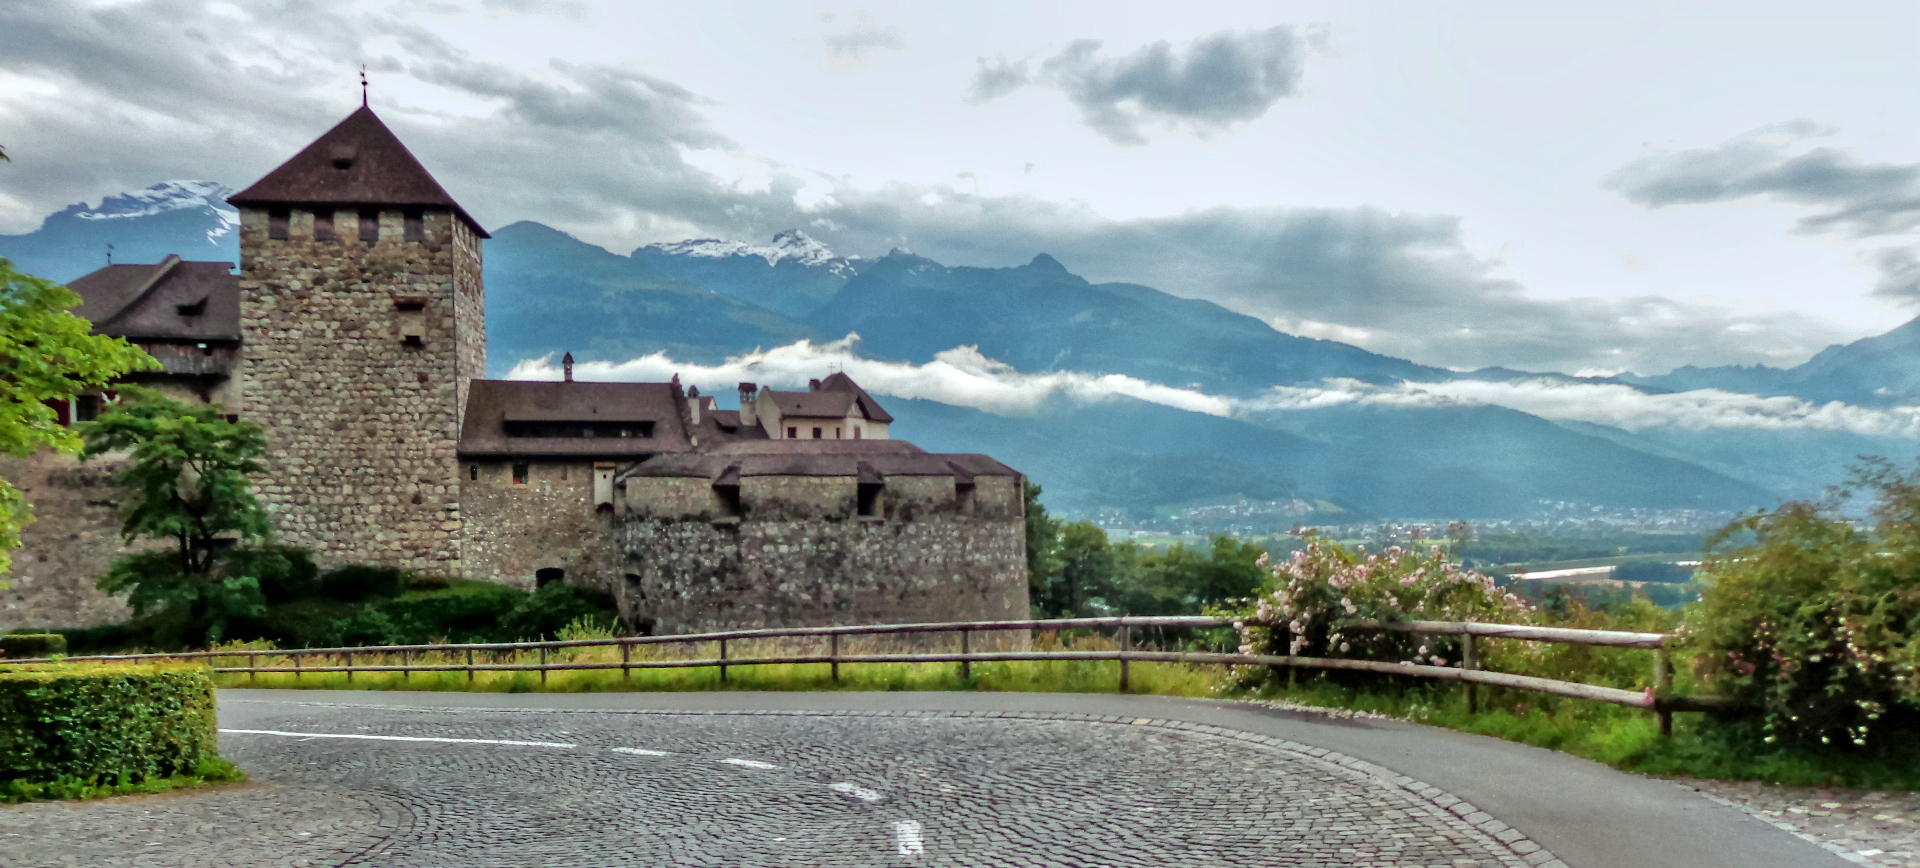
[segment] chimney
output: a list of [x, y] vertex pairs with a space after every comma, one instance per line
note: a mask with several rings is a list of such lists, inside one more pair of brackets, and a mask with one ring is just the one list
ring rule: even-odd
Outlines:
[[754, 399], [757, 388], [756, 384], [749, 382], [741, 382], [739, 385], [741, 425], [746, 426], [757, 426], [758, 422], [755, 410]]
[[697, 426], [700, 422], [702, 398], [696, 385], [687, 390], [687, 400], [690, 410], [691, 423]]
[[818, 379], [810, 379], [809, 384], [809, 391], [813, 392], [817, 392], [821, 390], [821, 381]]
[[570, 352], [567, 352], [563, 357], [563, 373], [565, 382], [573, 382], [574, 378], [573, 374], [574, 360]]

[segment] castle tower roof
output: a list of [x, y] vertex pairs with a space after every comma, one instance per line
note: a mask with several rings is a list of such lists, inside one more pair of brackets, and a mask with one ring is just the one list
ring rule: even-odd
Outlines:
[[451, 209], [481, 238], [490, 237], [441, 186], [370, 108], [363, 106], [252, 186], [227, 199], [231, 204], [260, 206], [268, 204], [423, 207]]

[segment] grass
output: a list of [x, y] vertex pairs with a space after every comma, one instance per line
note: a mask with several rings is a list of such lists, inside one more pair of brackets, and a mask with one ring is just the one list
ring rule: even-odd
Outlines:
[[[296, 689], [420, 690], [510, 693], [739, 690], [746, 691], [892, 691], [969, 690], [1015, 692], [1117, 692], [1121, 666], [1117, 661], [1013, 661], [972, 663], [970, 677], [963, 677], [959, 663], [841, 663], [838, 682], [827, 663], [742, 665], [729, 666], [723, 683], [719, 668], [677, 668], [548, 672], [518, 671], [465, 672], [365, 673], [266, 673], [253, 677], [246, 673], [216, 674], [216, 686]], [[1160, 663], [1131, 663], [1128, 693], [1196, 697], [1217, 696], [1222, 668]], [[729, 658], [825, 654], [825, 641], [777, 639], [729, 642]], [[876, 637], [849, 637], [841, 641], [841, 655], [925, 652], [948, 649], [937, 638], [920, 644]], [[717, 658], [717, 642], [699, 647], [647, 645], [633, 647], [632, 662]], [[1032, 641], [1033, 650], [1118, 650], [1114, 641], [1101, 637], [1062, 638], [1045, 632]], [[619, 650], [610, 648], [561, 649], [551, 653], [551, 661], [619, 663]], [[537, 651], [508, 654], [476, 654], [475, 663], [537, 664]], [[413, 655], [411, 665], [464, 664], [464, 655], [440, 653]], [[401, 666], [399, 655], [354, 654], [354, 665]], [[977, 634], [972, 647], [978, 651], [1007, 649], [1008, 642]], [[260, 667], [292, 666], [291, 657], [261, 655]], [[216, 666], [247, 666], [245, 657], [213, 658]], [[340, 665], [340, 659], [306, 659], [304, 666]], [[947, 640], [956, 651], [958, 639]]]
[[1354, 710], [1552, 749], [1600, 762], [1624, 771], [1661, 776], [1725, 780], [1748, 780], [1792, 786], [1831, 786], [1881, 790], [1920, 790], [1920, 746], [1900, 746], [1877, 754], [1766, 745], [1752, 722], [1715, 719], [1703, 714], [1676, 714], [1672, 737], [1661, 737], [1651, 711], [1480, 686], [1480, 710], [1469, 712], [1460, 686], [1391, 679], [1346, 679], [1301, 673], [1290, 685], [1283, 676], [1267, 687], [1245, 694], [1245, 698], [1287, 701], [1303, 705]]
[[247, 774], [223, 758], [199, 763], [193, 773], [126, 783], [104, 782], [97, 779], [62, 778], [45, 782], [35, 782], [22, 779], [0, 782], [0, 804], [50, 800], [87, 800], [127, 795], [164, 793], [180, 789], [192, 789], [247, 781]]

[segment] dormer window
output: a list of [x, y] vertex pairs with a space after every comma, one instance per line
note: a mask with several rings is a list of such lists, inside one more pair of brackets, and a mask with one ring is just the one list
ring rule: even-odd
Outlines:
[[195, 317], [204, 315], [208, 301], [208, 297], [203, 297], [195, 302], [175, 305], [177, 314], [183, 317]]
[[334, 169], [345, 171], [351, 168], [355, 162], [356, 152], [354, 147], [350, 145], [341, 145], [333, 148], [329, 158]]

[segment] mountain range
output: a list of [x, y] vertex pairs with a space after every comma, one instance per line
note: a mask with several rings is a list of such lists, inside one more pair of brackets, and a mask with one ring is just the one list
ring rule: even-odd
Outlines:
[[[571, 351], [579, 362], [620, 362], [658, 352], [680, 366], [712, 368], [745, 354], [806, 341], [818, 346], [857, 335], [857, 356], [926, 378], [960, 347], [976, 362], [970, 383], [1018, 391], [1039, 382], [1074, 384], [1010, 408], [948, 390], [945, 403], [906, 393], [887, 398], [897, 434], [932, 450], [991, 453], [1046, 485], [1048, 505], [1067, 514], [1150, 514], [1159, 507], [1239, 498], [1307, 498], [1363, 517], [1514, 518], [1551, 504], [1576, 503], [1602, 509], [1744, 510], [1818, 492], [1857, 454], [1920, 452], [1908, 435], [1806, 427], [1619, 426], [1567, 418], [1551, 419], [1479, 401], [1405, 397], [1467, 381], [1554, 386], [1609, 386], [1644, 397], [1706, 389], [1880, 408], [1920, 405], [1920, 319], [1884, 335], [1830, 348], [1798, 368], [1683, 368], [1664, 375], [1599, 379], [1496, 369], [1461, 373], [1382, 355], [1346, 344], [1289, 335], [1226, 308], [1135, 284], [1087, 282], [1044, 253], [1011, 269], [950, 266], [898, 249], [876, 258], [843, 256], [796, 229], [761, 245], [714, 239], [647, 245], [622, 256], [534, 222], [498, 228], [485, 248], [489, 376], [501, 377], [523, 362]], [[115, 262], [156, 261], [168, 252], [190, 259], [237, 259], [236, 218], [218, 183], [180, 181], [63, 209], [30, 234], [0, 237], [0, 255], [41, 276], [68, 281], [104, 264], [105, 244], [114, 244]], [[1400, 396], [1399, 400], [1301, 400], [1332, 383], [1349, 393]], [[733, 383], [699, 383], [725, 400]], [[862, 382], [885, 396], [888, 383]]]

